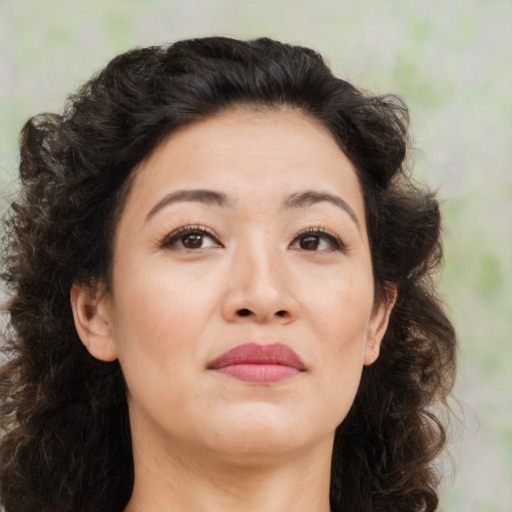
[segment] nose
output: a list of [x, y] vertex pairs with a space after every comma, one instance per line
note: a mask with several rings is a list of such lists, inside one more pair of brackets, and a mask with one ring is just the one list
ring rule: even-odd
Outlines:
[[296, 320], [299, 310], [299, 304], [297, 300], [290, 272], [286, 264], [285, 257], [277, 248], [273, 249], [263, 248], [261, 243], [257, 248], [239, 250], [233, 257], [227, 278], [227, 291], [223, 299], [222, 307], [222, 316], [229, 322], [246, 322], [287, 324]]

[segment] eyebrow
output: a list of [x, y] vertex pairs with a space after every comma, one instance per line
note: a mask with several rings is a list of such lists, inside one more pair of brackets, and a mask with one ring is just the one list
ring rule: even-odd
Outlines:
[[349, 205], [349, 204], [340, 197], [329, 193], [320, 192], [308, 190], [307, 191], [292, 194], [285, 202], [285, 207], [291, 209], [304, 207], [313, 205], [320, 202], [328, 202], [340, 208], [346, 212], [354, 222], [359, 229], [361, 227], [357, 216], [354, 211]]
[[156, 203], [146, 216], [146, 222], [159, 211], [168, 206], [180, 202], [200, 202], [208, 205], [221, 206], [219, 207], [226, 206], [229, 202], [227, 196], [222, 193], [214, 191], [201, 189], [197, 189], [193, 190], [180, 190], [169, 193]]
[[[191, 190], [180, 190], [169, 193], [156, 203], [146, 216], [146, 222], [157, 213], [157, 212], [170, 205], [181, 202], [198, 202], [209, 205], [224, 207], [232, 203], [226, 194], [220, 192], [204, 189], [193, 189]], [[284, 202], [284, 207], [288, 209], [302, 208], [313, 205], [320, 202], [328, 202], [340, 208], [346, 212], [354, 222], [359, 229], [360, 223], [353, 209], [341, 197], [328, 193], [308, 190], [290, 195]]]

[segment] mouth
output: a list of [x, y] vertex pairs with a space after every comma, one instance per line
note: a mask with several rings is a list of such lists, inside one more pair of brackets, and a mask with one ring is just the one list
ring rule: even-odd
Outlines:
[[298, 354], [288, 347], [279, 343], [264, 345], [249, 343], [232, 348], [217, 358], [209, 364], [208, 369], [245, 382], [251, 382], [257, 384], [267, 384], [276, 383], [293, 377], [305, 371], [305, 366]]

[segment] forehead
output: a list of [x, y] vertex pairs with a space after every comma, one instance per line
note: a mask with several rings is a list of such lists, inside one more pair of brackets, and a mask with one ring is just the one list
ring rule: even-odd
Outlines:
[[301, 112], [290, 108], [270, 109], [236, 107], [221, 112], [207, 119], [181, 128], [170, 135], [137, 167], [129, 201], [135, 201], [140, 205], [157, 201], [159, 196], [178, 189], [197, 188], [206, 188], [220, 191], [243, 201], [253, 198], [282, 201], [282, 197], [299, 191], [313, 189], [343, 196], [364, 219], [364, 207], [358, 179], [353, 165], [343, 152], [328, 129], [316, 120]]

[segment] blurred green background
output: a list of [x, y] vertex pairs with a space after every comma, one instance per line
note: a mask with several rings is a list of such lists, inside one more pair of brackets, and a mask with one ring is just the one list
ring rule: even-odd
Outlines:
[[113, 56], [135, 46], [165, 43], [188, 37], [222, 35], [247, 38], [265, 35], [315, 48], [327, 58], [337, 74], [374, 93], [394, 92], [404, 97], [410, 108], [414, 141], [413, 155], [417, 176], [438, 191], [443, 204], [446, 257], [446, 267], [441, 279], [441, 287], [456, 325], [460, 343], [460, 368], [454, 408], [458, 418], [450, 445], [451, 459], [444, 461], [448, 476], [445, 482], [441, 509], [447, 512], [512, 512], [512, 354], [510, 339], [512, 331], [512, 1], [508, 0], [353, 0], [266, 1], [262, 0], [147, 0], [143, 1], [45, 0], [0, 0], [0, 201], [3, 212], [15, 185], [18, 133], [27, 117], [42, 111], [61, 111], [65, 97], [109, 61]]

